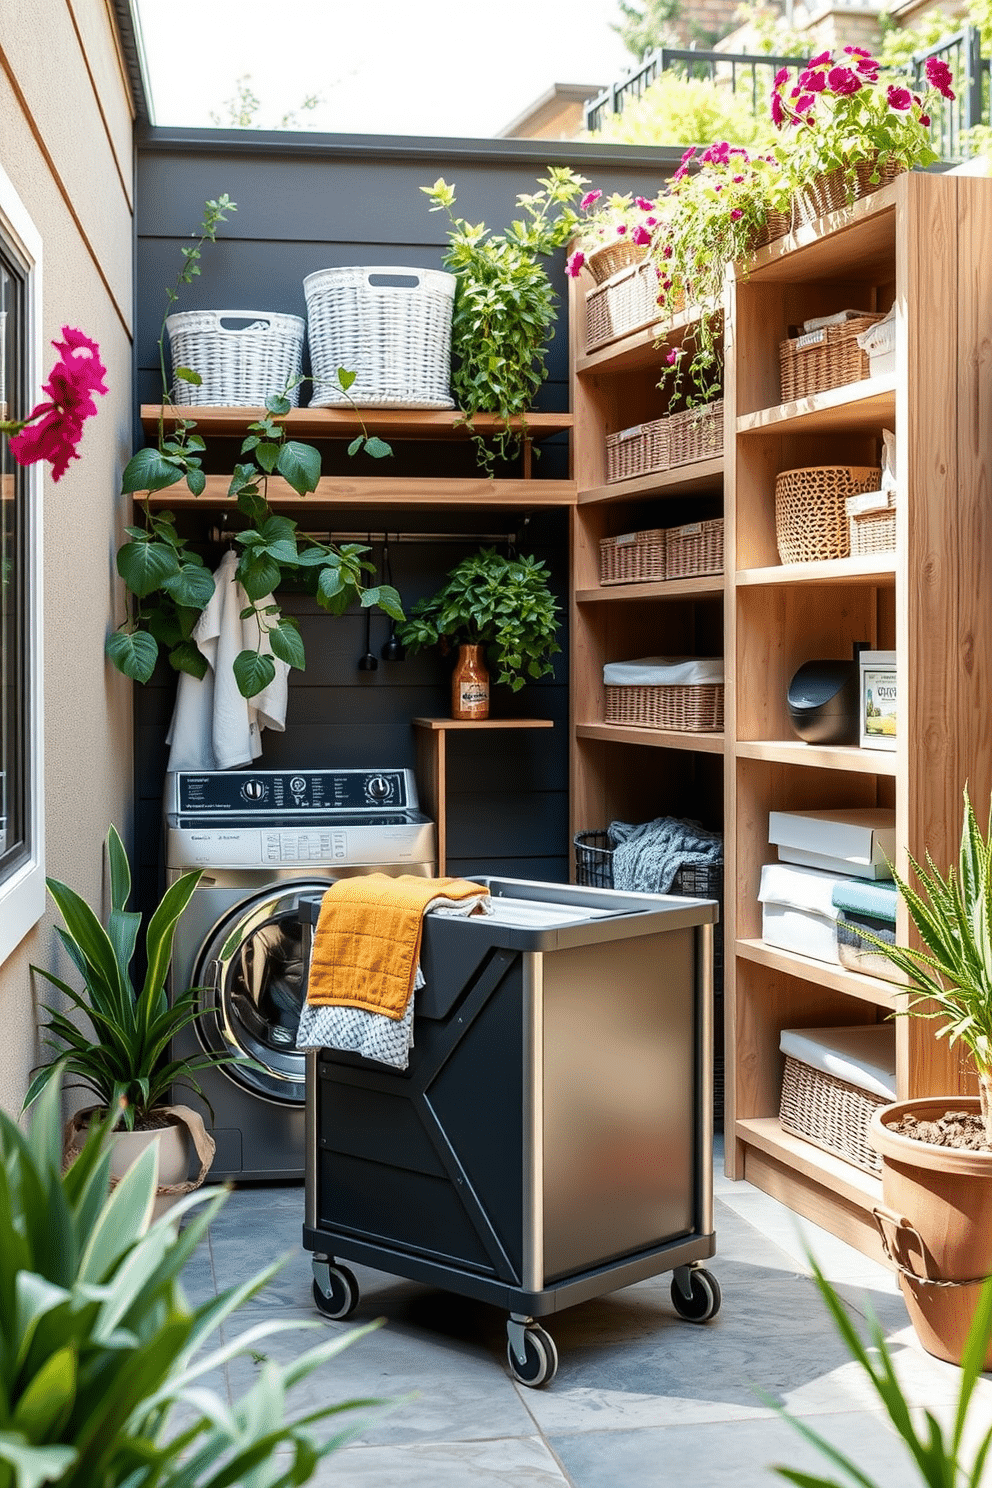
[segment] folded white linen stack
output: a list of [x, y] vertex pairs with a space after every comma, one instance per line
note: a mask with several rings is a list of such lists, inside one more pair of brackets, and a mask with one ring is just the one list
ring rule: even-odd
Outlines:
[[[284, 732], [288, 694], [288, 664], [272, 656], [276, 674], [266, 690], [249, 701], [239, 693], [233, 670], [234, 660], [241, 651], [259, 647], [259, 626], [254, 613], [242, 620], [241, 616], [249, 601], [235, 574], [238, 555], [231, 549], [224, 556], [214, 576], [214, 594], [193, 630], [193, 638], [209, 666], [202, 680], [180, 672], [175, 706], [166, 741], [171, 746], [168, 771], [230, 769], [251, 764], [262, 753], [260, 730], [266, 727]], [[266, 634], [261, 635], [262, 654], [272, 655]], [[274, 603], [270, 595], [258, 603], [262, 609]]]
[[[414, 1045], [413, 1025], [416, 992], [426, 984], [418, 961], [414, 982], [414, 990], [409, 999], [403, 1018], [399, 1020], [358, 1008], [338, 1006], [316, 1006], [304, 1002], [295, 1042], [298, 1048], [330, 1048], [352, 1053], [404, 1071], [409, 1065], [409, 1051]], [[439, 896], [429, 902], [423, 913], [455, 918], [494, 912], [488, 890], [475, 898], [454, 900]]]

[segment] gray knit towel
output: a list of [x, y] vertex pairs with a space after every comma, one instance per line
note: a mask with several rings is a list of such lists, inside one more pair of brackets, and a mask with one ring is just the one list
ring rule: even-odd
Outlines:
[[608, 828], [608, 838], [614, 848], [612, 862], [614, 888], [631, 892], [669, 893], [678, 871], [684, 867], [702, 867], [723, 863], [723, 840], [721, 834], [707, 831], [698, 821], [661, 817], [637, 826], [615, 820]]

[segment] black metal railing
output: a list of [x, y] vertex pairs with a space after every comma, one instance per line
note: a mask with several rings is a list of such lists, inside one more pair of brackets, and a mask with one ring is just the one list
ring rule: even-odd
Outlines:
[[[725, 84], [731, 93], [746, 96], [755, 115], [766, 109], [774, 75], [782, 67], [801, 68], [808, 59], [662, 47], [650, 52], [640, 65], [585, 104], [585, 128], [592, 133], [601, 128], [607, 116], [622, 113], [627, 103], [640, 98], [648, 87], [665, 72]], [[992, 59], [982, 56], [978, 28], [968, 25], [938, 44], [912, 56], [910, 67], [916, 85], [924, 84], [927, 58], [936, 57], [948, 63], [953, 75], [954, 100], [944, 100], [932, 117], [933, 147], [944, 162], [962, 158], [967, 146], [961, 135], [975, 124], [992, 122]]]

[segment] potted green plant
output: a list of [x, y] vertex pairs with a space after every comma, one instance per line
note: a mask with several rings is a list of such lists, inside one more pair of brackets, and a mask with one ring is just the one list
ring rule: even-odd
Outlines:
[[[167, 1219], [148, 1225], [157, 1179], [155, 1151], [147, 1151], [109, 1193], [110, 1157], [101, 1128], [94, 1127], [74, 1164], [63, 1171], [59, 1081], [53, 1080], [33, 1105], [28, 1133], [0, 1112], [0, 1232], [4, 1237], [0, 1277], [0, 1391], [5, 1413], [0, 1432], [0, 1482], [7, 1488], [38, 1488], [45, 1482], [68, 1488], [123, 1485], [139, 1488], [224, 1488], [249, 1483], [284, 1488], [309, 1481], [321, 1460], [360, 1428], [314, 1429], [344, 1412], [383, 1401], [329, 1401], [325, 1393], [302, 1414], [288, 1414], [287, 1391], [370, 1329], [334, 1333], [281, 1368], [258, 1352], [267, 1337], [291, 1328], [311, 1331], [327, 1325], [268, 1318], [217, 1345], [217, 1329], [230, 1329], [232, 1314], [270, 1281], [278, 1265], [195, 1307], [188, 1303], [181, 1284], [182, 1270], [227, 1199], [227, 1191], [189, 1195]], [[262, 1366], [250, 1390], [232, 1405], [208, 1387], [233, 1357], [253, 1356]]]
[[395, 633], [410, 653], [434, 646], [459, 653], [452, 685], [452, 717], [481, 719], [489, 716], [487, 658], [497, 670], [497, 681], [519, 692], [529, 679], [537, 679], [552, 672], [551, 656], [560, 650], [557, 640], [559, 607], [549, 587], [545, 565], [532, 557], [508, 558], [487, 547], [454, 566], [443, 585], [435, 594], [418, 602]]
[[431, 186], [420, 188], [430, 198], [430, 211], [447, 213], [449, 246], [442, 261], [457, 280], [452, 325], [453, 394], [470, 428], [475, 414], [496, 414], [502, 425], [489, 445], [481, 435], [474, 436], [479, 465], [492, 475], [496, 460], [515, 453], [526, 426], [526, 416], [546, 375], [546, 347], [555, 327], [555, 296], [543, 261], [571, 239], [579, 218], [570, 205], [586, 182], [566, 167], [548, 167], [548, 175], [538, 181], [539, 190], [516, 198], [523, 215], [501, 234], [492, 233], [484, 223], [472, 224], [454, 214], [455, 188], [440, 178]]
[[[939, 1357], [960, 1363], [983, 1280], [992, 1275], [992, 813], [983, 835], [966, 789], [959, 861], [942, 874], [927, 851], [925, 867], [909, 857], [920, 891], [895, 873], [897, 888], [920, 939], [921, 947], [888, 945], [867, 931], [860, 932], [901, 973], [909, 987], [906, 1014], [936, 1020], [937, 1035], [966, 1050], [978, 1081], [979, 1096], [928, 1097], [885, 1105], [873, 1115], [868, 1138], [882, 1158], [883, 1202], [876, 1214], [884, 1242], [898, 1268], [901, 1288], [922, 1346]], [[983, 1367], [992, 1369], [992, 1342]]]
[[[126, 909], [132, 882], [127, 856], [119, 834], [111, 826], [106, 841], [111, 904], [106, 927], [77, 892], [52, 877], [45, 881], [64, 922], [56, 932], [83, 985], [79, 991], [42, 966], [31, 968], [59, 990], [86, 1022], [82, 1028], [65, 1012], [46, 1005], [45, 1042], [59, 1057], [36, 1073], [24, 1101], [27, 1108], [63, 1072], [96, 1097], [96, 1105], [73, 1116], [66, 1130], [67, 1157], [75, 1153], [92, 1118], [119, 1120], [120, 1130], [115, 1137], [115, 1176], [126, 1169], [140, 1150], [152, 1144], [158, 1148], [162, 1185], [159, 1207], [202, 1183], [213, 1157], [213, 1144], [197, 1111], [171, 1102], [172, 1090], [185, 1087], [201, 1095], [196, 1072], [219, 1061], [212, 1053], [176, 1062], [169, 1057], [172, 1037], [199, 1016], [195, 988], [174, 989], [171, 999], [166, 987], [176, 925], [200, 878], [200, 872], [187, 873], [170, 886], [147, 922], [144, 941], [146, 973], [139, 989], [131, 972], [142, 916]], [[198, 1177], [188, 1180], [191, 1144], [200, 1162]]]

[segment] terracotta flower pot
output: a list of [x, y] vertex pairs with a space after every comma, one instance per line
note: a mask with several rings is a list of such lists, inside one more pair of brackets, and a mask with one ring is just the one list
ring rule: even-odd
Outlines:
[[[898, 1102], [879, 1109], [870, 1121], [869, 1141], [882, 1158], [883, 1203], [875, 1212], [884, 1245], [899, 1270], [899, 1282], [912, 1322], [923, 1347], [937, 1357], [959, 1365], [983, 1280], [992, 1274], [992, 1152], [970, 1151], [943, 1147], [902, 1136], [890, 1128], [908, 1114], [922, 1120], [938, 1119], [949, 1111], [980, 1112], [978, 1098], [944, 1096]], [[992, 1340], [985, 1356], [984, 1369], [992, 1369]]]
[[[110, 1181], [112, 1187], [119, 1181], [147, 1147], [152, 1144], [158, 1145], [159, 1179], [151, 1219], [156, 1220], [182, 1197], [202, 1184], [213, 1160], [215, 1145], [198, 1112], [184, 1106], [160, 1108], [166, 1123], [159, 1127], [135, 1131], [115, 1131], [110, 1135], [111, 1151]], [[66, 1125], [64, 1137], [64, 1162], [69, 1166], [83, 1146], [90, 1120], [97, 1108], [78, 1111]], [[191, 1157], [195, 1153], [200, 1170], [190, 1179]]]

